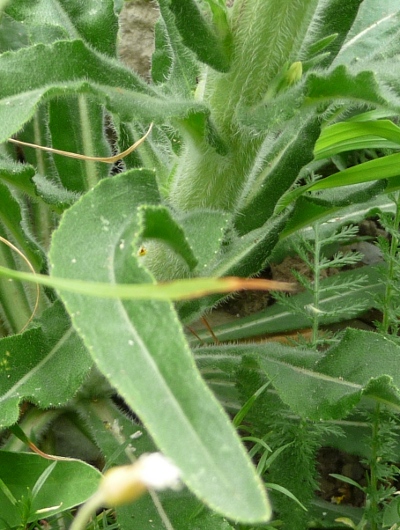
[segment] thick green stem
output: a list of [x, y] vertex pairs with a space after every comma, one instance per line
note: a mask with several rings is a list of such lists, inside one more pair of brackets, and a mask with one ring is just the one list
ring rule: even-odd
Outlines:
[[171, 192], [172, 200], [175, 206], [183, 210], [201, 207], [207, 207], [230, 210], [234, 208], [240, 191], [253, 164], [263, 139], [262, 137], [255, 138], [237, 121], [237, 111], [261, 103], [271, 83], [292, 62], [299, 59], [298, 53], [317, 7], [318, 0], [236, 0], [231, 19], [233, 43], [233, 58], [231, 70], [227, 74], [208, 71], [204, 93], [204, 102], [210, 106], [212, 120], [226, 143], [228, 151], [226, 155], [218, 154], [206, 139], [186, 138], [186, 155], [182, 157]]
[[[36, 233], [44, 248], [48, 249], [50, 242], [51, 233], [53, 226], [52, 215], [53, 215], [48, 205], [40, 200], [36, 200], [32, 207], [33, 209], [33, 214], [35, 229]], [[35, 149], [36, 166], [40, 175], [46, 175], [48, 163], [46, 161], [46, 156], [43, 150]], [[41, 122], [39, 113], [37, 112], [34, 117], [33, 122], [33, 131], [34, 135], [33, 142], [38, 145], [43, 145], [44, 138], [42, 137], [41, 128]]]

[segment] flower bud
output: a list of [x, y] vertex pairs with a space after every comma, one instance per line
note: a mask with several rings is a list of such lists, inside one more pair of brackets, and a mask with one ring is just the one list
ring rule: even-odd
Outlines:
[[178, 490], [181, 486], [180, 477], [180, 470], [167, 458], [160, 453], [143, 454], [135, 463], [131, 465], [115, 467], [109, 470], [104, 474], [103, 479], [99, 487], [99, 492], [104, 503], [111, 506], [115, 506], [131, 502], [138, 498], [148, 489], [161, 490], [169, 488]]

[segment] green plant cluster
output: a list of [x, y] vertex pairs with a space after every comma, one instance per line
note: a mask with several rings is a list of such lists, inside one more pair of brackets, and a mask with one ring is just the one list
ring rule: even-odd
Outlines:
[[[120, 0], [0, 0], [0, 432], [0, 528], [43, 528], [44, 520], [61, 529], [71, 524], [74, 507], [88, 500], [98, 488], [102, 471], [158, 449], [179, 467], [185, 487], [181, 492], [151, 493], [135, 503], [95, 517], [89, 528], [204, 530], [341, 528], [374, 529], [400, 527], [400, 506], [396, 492], [400, 387], [398, 325], [399, 317], [400, 129], [396, 123], [400, 108], [400, 10], [396, 0], [234, 0], [160, 0], [150, 81], [141, 78], [118, 59]], [[204, 330], [192, 335], [187, 330], [227, 296], [223, 277], [254, 278], [269, 265], [295, 253], [307, 264], [312, 276], [296, 275], [302, 290], [261, 311], [213, 329], [217, 342]], [[367, 462], [367, 485], [354, 483], [351, 477], [338, 477], [365, 493], [365, 507], [334, 505], [317, 497], [316, 456], [323, 444], [358, 454]], [[361, 254], [343, 247], [360, 240], [355, 226], [370, 216], [379, 216], [388, 237], [380, 239], [381, 265], [364, 265]], [[348, 329], [328, 336], [325, 327], [352, 319], [374, 307], [383, 315], [375, 330]], [[275, 342], [250, 342], [253, 336], [294, 332], [308, 328], [312, 333], [290, 345]], [[38, 445], [45, 453], [77, 458], [52, 462], [26, 451], [26, 443]], [[98, 161], [124, 151], [137, 141], [140, 145], [117, 163]], [[53, 150], [86, 155], [80, 160]], [[337, 274], [324, 277], [326, 270], [336, 268]]]

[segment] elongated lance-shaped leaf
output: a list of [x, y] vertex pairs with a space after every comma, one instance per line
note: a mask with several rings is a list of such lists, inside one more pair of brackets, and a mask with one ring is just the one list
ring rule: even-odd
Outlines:
[[170, 8], [174, 15], [176, 25], [182, 37], [184, 44], [196, 54], [199, 60], [219, 71], [224, 72], [229, 71], [230, 61], [230, 51], [223, 40], [212, 26], [201, 13], [195, 0], [170, 0]]
[[[106, 469], [116, 464], [125, 465], [130, 462], [128, 455], [136, 458], [144, 453], [154, 452], [156, 448], [142, 425], [135, 423], [120, 410], [108, 399], [96, 399], [94, 400], [78, 402], [79, 415], [84, 421], [87, 428], [106, 459]], [[204, 526], [201, 515], [205, 515], [206, 510], [202, 510], [198, 517], [192, 517], [199, 509], [199, 500], [186, 489], [173, 495], [158, 493], [157, 495], [164, 511], [171, 522], [174, 530], [187, 530], [199, 528], [213, 530], [227, 530], [231, 528], [228, 523], [218, 526], [220, 519], [214, 513], [210, 513], [210, 526]], [[145, 495], [132, 504], [116, 508], [117, 520], [121, 528], [130, 529], [133, 515], [137, 528], [146, 528], [151, 519], [153, 528], [163, 528], [163, 523], [154, 501], [155, 492], [151, 495]]]
[[[8, 233], [12, 237], [13, 241], [26, 256], [32, 264], [36, 270], [40, 270], [45, 258], [42, 250], [32, 238], [31, 234], [25, 229], [25, 224], [24, 211], [16, 197], [8, 187], [0, 182], [0, 219]], [[0, 160], [0, 179], [13, 182], [17, 181], [19, 176], [25, 182], [33, 177], [33, 168], [29, 166], [25, 166], [9, 163], [5, 169]], [[28, 187], [33, 190], [33, 185]]]
[[325, 179], [318, 181], [307, 188], [310, 191], [314, 191], [332, 188], [339, 186], [346, 186], [354, 184], [359, 184], [365, 182], [370, 182], [374, 180], [384, 179], [398, 176], [400, 173], [399, 162], [400, 164], [400, 154], [396, 153], [351, 167], [330, 176]]
[[[85, 95], [81, 94], [76, 97], [71, 97], [53, 100], [49, 104], [49, 130], [51, 137], [51, 147], [60, 146], [63, 150], [92, 156], [106, 157], [111, 155], [111, 149], [104, 135], [104, 111], [100, 105]], [[66, 190], [81, 193], [92, 187], [102, 178], [108, 176], [110, 168], [104, 164], [97, 164], [92, 161], [80, 161], [67, 157], [54, 155], [54, 161], [60, 181]]]
[[[271, 513], [265, 494], [245, 452], [227, 417], [199, 375], [173, 308], [169, 302], [108, 300], [65, 292], [61, 295], [77, 329], [98, 367], [142, 420], [158, 447], [180, 467], [185, 482], [199, 498], [215, 510], [234, 519], [247, 522], [265, 521]], [[54, 236], [50, 254], [52, 273], [56, 276], [113, 283], [140, 282], [153, 282], [152, 277], [140, 266], [131, 246], [139, 227], [135, 209], [141, 204], [158, 204], [159, 198], [152, 172], [136, 170], [104, 180], [66, 212]]]
[[21, 401], [28, 399], [43, 408], [63, 405], [73, 397], [81, 385], [93, 363], [79, 337], [71, 326], [67, 315], [59, 302], [44, 312], [40, 325], [26, 331], [20, 335], [3, 338], [0, 342], [0, 428], [4, 428], [16, 422], [19, 416], [19, 405]]
[[257, 176], [250, 192], [253, 196], [243, 198], [244, 207], [238, 213], [236, 220], [236, 226], [242, 234], [261, 226], [271, 217], [278, 200], [294, 183], [302, 167], [311, 161], [313, 157], [313, 149], [320, 132], [318, 121], [315, 117], [310, 117], [298, 131], [291, 131], [285, 145], [278, 141], [276, 147], [263, 162], [263, 169]]
[[193, 52], [184, 46], [180, 35], [175, 23], [175, 19], [170, 9], [168, 0], [158, 0], [161, 17], [156, 26], [155, 31], [155, 51], [152, 58], [152, 77], [155, 82], [163, 85], [163, 90], [172, 93], [177, 93], [186, 97], [190, 95], [196, 84], [196, 77], [199, 73], [200, 69]]

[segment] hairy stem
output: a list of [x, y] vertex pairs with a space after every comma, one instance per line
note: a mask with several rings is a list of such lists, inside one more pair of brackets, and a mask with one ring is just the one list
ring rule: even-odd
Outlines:
[[233, 40], [233, 60], [231, 69], [227, 74], [208, 71], [204, 93], [204, 102], [210, 106], [212, 119], [218, 131], [226, 143], [227, 153], [219, 154], [208, 142], [206, 138], [197, 138], [185, 130], [186, 152], [182, 158], [171, 191], [172, 200], [175, 206], [182, 210], [204, 207], [230, 210], [235, 207], [240, 191], [253, 164], [263, 140], [262, 136], [254, 138], [250, 132], [242, 127], [237, 119], [237, 112], [240, 107], [248, 108], [261, 103], [271, 83], [287, 68], [288, 64], [299, 59], [297, 55], [301, 43], [309, 30], [318, 2], [317, 0], [238, 0], [232, 10], [231, 25]]

